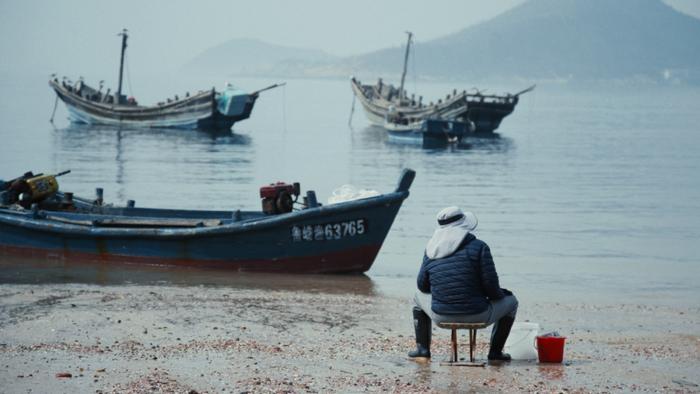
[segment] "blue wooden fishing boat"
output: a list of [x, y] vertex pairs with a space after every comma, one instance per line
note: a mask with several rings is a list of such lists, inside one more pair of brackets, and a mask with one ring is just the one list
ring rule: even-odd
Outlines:
[[26, 256], [56, 260], [167, 265], [178, 265], [248, 271], [296, 273], [361, 273], [370, 269], [402, 203], [408, 196], [415, 172], [407, 168], [402, 174], [395, 191], [377, 196], [325, 205], [317, 204], [314, 191], [308, 191], [302, 203], [297, 201], [301, 191], [298, 183], [291, 185], [279, 183], [260, 188], [263, 211], [214, 211], [137, 208], [131, 200], [124, 208], [104, 204], [100, 188], [94, 201], [58, 191], [55, 175], [29, 174], [0, 184], [0, 255]]
[[418, 144], [426, 148], [441, 147], [453, 144], [458, 145], [467, 134], [475, 132], [473, 123], [469, 123], [451, 120], [431, 119], [427, 119], [413, 123], [409, 123], [397, 121], [386, 121], [383, 126], [387, 132], [390, 141], [401, 143]]
[[122, 95], [122, 89], [124, 60], [128, 34], [125, 28], [121, 34], [122, 38], [121, 57], [118, 88], [114, 94], [110, 94], [110, 90], [102, 91], [102, 81], [97, 89], [87, 85], [81, 78], [75, 83], [65, 77], [60, 81], [54, 74], [48, 84], [56, 93], [56, 105], [59, 99], [67, 106], [70, 122], [95, 125], [124, 126], [146, 128], [174, 128], [216, 130], [229, 130], [235, 122], [249, 118], [260, 93], [285, 84], [275, 84], [251, 93], [236, 89], [229, 85], [221, 92], [214, 89], [200, 91], [191, 95], [187, 92], [183, 97], [174, 96], [154, 105], [148, 106], [139, 105], [135, 98]]

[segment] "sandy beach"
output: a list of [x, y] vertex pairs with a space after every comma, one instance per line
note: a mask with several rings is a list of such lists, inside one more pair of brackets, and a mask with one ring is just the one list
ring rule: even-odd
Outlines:
[[[0, 1], [0, 394], [31, 393], [581, 393], [700, 393], [700, 0], [296, 1], [14, 1]], [[423, 259], [441, 250], [431, 287], [454, 313], [472, 305], [472, 295], [510, 289], [519, 301], [516, 321], [567, 337], [563, 363], [548, 364], [532, 359], [474, 368], [442, 365], [451, 355], [450, 332], [432, 325], [432, 360], [409, 360], [407, 353], [416, 347], [411, 307]], [[465, 267], [453, 254], [468, 231], [489, 246], [470, 244]], [[476, 359], [486, 362], [492, 327], [477, 331]], [[469, 359], [469, 332], [459, 332], [460, 356]], [[499, 276], [492, 275], [489, 253]]]
[[[213, 286], [58, 284], [0, 284], [0, 386], [3, 392], [123, 393], [160, 392], [196, 393], [237, 392], [584, 392], [700, 392], [698, 369], [700, 365], [700, 308], [693, 306], [567, 302], [563, 303], [529, 299], [521, 304], [519, 315], [568, 336], [564, 364], [546, 365], [531, 361], [514, 361], [508, 365], [473, 368], [440, 366], [438, 362], [448, 358], [449, 332], [434, 327], [432, 362], [412, 362], [405, 354], [414, 344], [410, 313], [410, 297], [383, 294], [368, 277], [325, 279], [322, 287], [310, 282], [305, 291], [294, 290], [296, 282], [262, 288]], [[478, 358], [485, 359], [490, 329], [478, 331]], [[467, 334], [461, 334], [461, 355], [468, 354]]]

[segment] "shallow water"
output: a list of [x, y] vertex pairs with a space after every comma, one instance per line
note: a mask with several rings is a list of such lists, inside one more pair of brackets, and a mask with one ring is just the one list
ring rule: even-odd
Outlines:
[[[68, 124], [64, 105], [59, 103], [54, 126], [48, 122], [55, 99], [43, 76], [0, 79], [0, 177], [9, 178], [30, 170], [47, 172], [71, 169], [73, 173], [59, 179], [62, 189], [90, 197], [95, 187], [104, 187], [106, 200], [122, 203], [133, 198], [138, 206], [226, 209], [259, 209], [258, 186], [278, 180], [301, 182], [302, 189], [314, 189], [322, 202], [343, 183], [383, 191], [393, 190], [402, 168], [409, 167], [418, 171], [413, 187], [370, 273], [369, 281], [392, 295], [410, 293], [424, 247], [434, 228], [434, 214], [444, 206], [457, 205], [475, 212], [479, 218], [478, 236], [490, 244], [504, 286], [528, 292], [551, 292], [575, 298], [617, 295], [631, 297], [685, 299], [698, 297], [700, 238], [700, 158], [696, 152], [700, 142], [700, 89], [653, 87], [581, 91], [559, 86], [542, 86], [524, 96], [513, 114], [504, 120], [495, 137], [470, 139], [468, 148], [426, 150], [416, 146], [391, 143], [380, 129], [368, 126], [358, 102], [350, 127], [348, 123], [353, 98], [347, 80], [289, 80], [285, 88], [262, 93], [250, 119], [235, 125], [233, 133], [211, 133], [175, 130], [120, 130]], [[167, 95], [208, 87], [212, 81], [163, 79], [143, 81], [141, 103], [155, 102]], [[426, 98], [451, 91], [454, 84], [421, 83], [417, 86]], [[234, 83], [251, 91], [278, 80], [240, 79]], [[1, 281], [12, 281], [29, 275], [8, 275], [14, 265], [7, 262]], [[519, 90], [522, 86], [490, 87], [489, 91]], [[129, 277], [140, 276], [139, 271], [129, 271]]]

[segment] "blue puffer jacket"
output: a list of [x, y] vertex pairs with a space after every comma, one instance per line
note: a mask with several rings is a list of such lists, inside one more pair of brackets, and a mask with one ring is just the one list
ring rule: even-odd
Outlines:
[[432, 311], [442, 315], [459, 314], [477, 314], [487, 310], [490, 300], [497, 300], [505, 296], [500, 287], [498, 277], [490, 250], [486, 243], [477, 239], [473, 234], [468, 234], [455, 253], [443, 258], [432, 260], [425, 256], [417, 279], [418, 289], [425, 293], [432, 293]]

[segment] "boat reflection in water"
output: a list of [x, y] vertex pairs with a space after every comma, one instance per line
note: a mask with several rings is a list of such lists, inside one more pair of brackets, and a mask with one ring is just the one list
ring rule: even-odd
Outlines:
[[[256, 153], [249, 135], [224, 131], [125, 128], [77, 124], [70, 124], [64, 128], [54, 129], [50, 154], [57, 167], [72, 169], [74, 176], [64, 181], [75, 191], [85, 190], [83, 194], [97, 186], [105, 187], [109, 199], [121, 201], [132, 199], [156, 203], [157, 194], [169, 193], [168, 200], [176, 204], [192, 206], [192, 196], [204, 194], [201, 189], [205, 190], [209, 201], [223, 201], [222, 196], [246, 198], [242, 193], [237, 197], [230, 189], [224, 190], [227, 185], [250, 184], [255, 181], [251, 172]], [[159, 192], [147, 189], [156, 184], [160, 185]], [[164, 184], [163, 179], [171, 180]], [[199, 207], [206, 208], [203, 202]]]
[[226, 287], [240, 289], [286, 291], [295, 291], [330, 294], [376, 295], [376, 284], [366, 275], [291, 275], [268, 273], [251, 273], [233, 272], [186, 267], [138, 266], [132, 264], [114, 263], [89, 263], [64, 259], [47, 260], [43, 258], [20, 258], [4, 255], [0, 260], [0, 284], [57, 284], [72, 283], [102, 285], [148, 285], [203, 286]]
[[98, 125], [91, 125], [76, 123], [70, 123], [66, 127], [54, 129], [55, 143], [62, 144], [59, 148], [68, 149], [78, 151], [85, 148], [95, 149], [105, 145], [119, 148], [122, 140], [131, 140], [135, 142], [148, 144], [157, 143], [161, 146], [166, 145], [176, 146], [186, 144], [197, 146], [226, 145], [250, 145], [252, 139], [248, 134], [235, 133], [230, 130], [198, 130], [194, 131], [178, 129], [147, 129], [131, 127]]
[[485, 133], [470, 133], [463, 136], [457, 141], [450, 143], [446, 143], [440, 140], [432, 142], [423, 138], [410, 138], [412, 137], [400, 138], [392, 137], [384, 127], [370, 125], [356, 133], [360, 136], [352, 138], [353, 144], [365, 149], [381, 150], [387, 147], [392, 147], [398, 149], [406, 149], [417, 148], [421, 150], [450, 151], [465, 151], [506, 152], [510, 150], [513, 146], [513, 140], [498, 133], [493, 132]]

